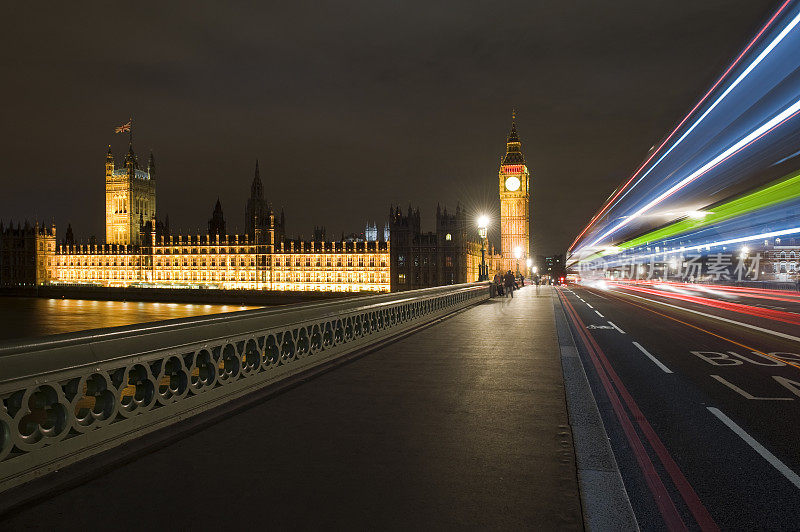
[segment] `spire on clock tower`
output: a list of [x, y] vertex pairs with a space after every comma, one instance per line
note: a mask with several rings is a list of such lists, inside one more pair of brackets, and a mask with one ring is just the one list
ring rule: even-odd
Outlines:
[[507, 150], [502, 162], [503, 165], [510, 164], [525, 164], [525, 160], [521, 150], [521, 143], [516, 129], [515, 118], [515, 109], [512, 113], [512, 123], [510, 132], [507, 139]]

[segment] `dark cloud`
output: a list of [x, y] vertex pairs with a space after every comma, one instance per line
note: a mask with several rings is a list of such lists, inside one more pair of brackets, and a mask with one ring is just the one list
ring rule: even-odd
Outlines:
[[68, 220], [80, 235], [103, 234], [103, 155], [109, 141], [121, 157], [126, 140], [110, 132], [132, 113], [135, 119], [135, 147], [142, 154], [153, 148], [159, 169], [158, 210], [185, 231], [204, 227], [217, 196], [221, 197], [229, 228], [242, 227], [243, 209], [255, 158], [259, 158], [269, 197], [286, 209], [290, 232], [310, 235], [313, 225], [325, 224], [331, 234], [360, 229], [367, 220], [385, 218], [390, 202], [419, 204], [430, 226], [437, 200], [452, 206], [459, 199], [474, 209], [496, 209], [497, 167], [513, 106], [517, 106], [524, 151], [534, 177], [532, 210], [535, 253], [561, 252], [606, 197], [705, 90], [777, 5], [767, 0], [641, 1], [583, 2], [207, 2], [67, 3], [55, 7], [18, 3], [7, 9], [5, 32], [0, 36], [2, 183], [0, 218], [55, 217], [62, 234]]

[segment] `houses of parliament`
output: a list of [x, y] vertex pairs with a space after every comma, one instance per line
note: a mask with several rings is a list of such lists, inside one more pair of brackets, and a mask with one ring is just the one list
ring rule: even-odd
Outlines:
[[440, 208], [436, 214], [436, 232], [421, 232], [419, 210], [408, 209], [406, 215], [396, 206], [390, 207], [388, 228], [379, 234], [376, 224], [368, 227], [364, 235], [328, 242], [322, 229], [309, 241], [287, 237], [284, 211], [277, 212], [266, 198], [257, 161], [244, 210], [244, 234], [228, 234], [221, 204], [217, 199], [205, 234], [172, 235], [168, 219], [157, 218], [156, 195], [157, 171], [152, 152], [145, 168], [141, 167], [132, 144], [119, 167], [109, 145], [105, 160], [105, 243], [77, 244], [69, 227], [62, 242], [57, 242], [55, 225], [0, 226], [0, 286], [49, 285], [78, 285], [116, 287], [190, 288], [346, 292], [383, 292], [476, 281], [483, 254], [490, 272], [512, 269], [529, 256], [529, 176], [513, 122], [500, 170], [501, 230], [502, 243], [500, 253], [480, 240], [465, 209], [458, 205], [454, 214]]

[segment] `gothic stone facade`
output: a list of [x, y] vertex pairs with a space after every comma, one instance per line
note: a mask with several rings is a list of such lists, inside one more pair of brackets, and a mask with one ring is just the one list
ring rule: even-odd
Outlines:
[[7, 228], [0, 221], [0, 287], [12, 287], [33, 286], [49, 282], [53, 264], [53, 257], [55, 250], [55, 225], [47, 226], [41, 225], [37, 222], [32, 226], [26, 221], [23, 227], [19, 223], [15, 228], [12, 222]]
[[142, 222], [156, 217], [155, 165], [151, 152], [147, 170], [141, 170], [131, 144], [123, 168], [117, 169], [110, 145], [106, 156], [105, 171], [106, 210], [106, 242], [110, 244], [123, 245], [135, 245], [139, 243], [139, 230]]
[[[405, 216], [399, 207], [391, 207], [389, 230], [391, 266], [391, 291], [400, 291], [477, 281], [481, 259], [481, 244], [470, 237], [470, 225], [467, 221], [466, 211], [458, 204], [455, 214], [451, 214], [437, 206], [436, 221], [436, 231], [423, 233], [421, 229], [419, 209], [413, 209], [410, 205]], [[486, 259], [491, 271], [496, 271], [499, 266], [499, 257], [495, 256], [493, 249], [486, 249]]]
[[384, 292], [389, 290], [389, 248], [387, 242], [310, 242], [285, 238], [285, 214], [277, 215], [265, 197], [257, 163], [250, 196], [245, 207], [245, 234], [227, 234], [221, 205], [218, 199], [205, 235], [170, 235], [167, 225], [156, 219], [155, 184], [155, 165], [151, 154], [147, 172], [140, 170], [132, 146], [125, 158], [125, 170], [116, 170], [110, 149], [106, 159], [106, 213], [107, 243], [103, 245], [61, 245], [56, 250], [54, 227], [52, 248], [44, 249], [42, 259], [47, 266], [46, 275], [38, 277], [36, 283], [118, 286], [180, 287], [309, 291], [361, 291]]

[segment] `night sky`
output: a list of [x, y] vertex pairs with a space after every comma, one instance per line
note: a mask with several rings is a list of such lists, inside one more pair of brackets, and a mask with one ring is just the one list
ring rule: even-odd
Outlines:
[[432, 230], [437, 201], [453, 209], [458, 199], [473, 213], [488, 209], [498, 223], [497, 172], [514, 106], [523, 148], [532, 177], [533, 254], [562, 253], [609, 194], [686, 113], [779, 4], [764, 0], [664, 0], [598, 2], [593, 0], [517, 2], [162, 2], [71, 2], [47, 5], [19, 1], [6, 6], [2, 37], [2, 94], [0, 219], [56, 219], [60, 240], [69, 221], [78, 239], [104, 238], [104, 156], [110, 142], [120, 165], [127, 148], [127, 135], [113, 135], [113, 128], [134, 117], [134, 146], [144, 167], [150, 149], [156, 156], [158, 217], [169, 215], [173, 232], [204, 232], [217, 196], [221, 200], [230, 232], [243, 231], [244, 206], [257, 158], [269, 201], [286, 211], [288, 234], [311, 237], [313, 225], [326, 225], [329, 237], [363, 229], [366, 220], [386, 221], [390, 203], [420, 206], [424, 230]]

